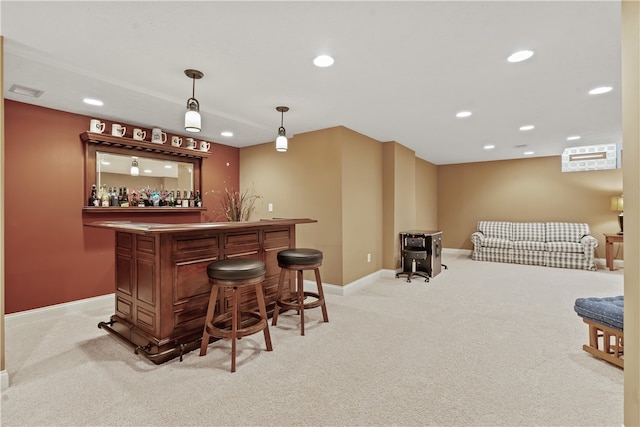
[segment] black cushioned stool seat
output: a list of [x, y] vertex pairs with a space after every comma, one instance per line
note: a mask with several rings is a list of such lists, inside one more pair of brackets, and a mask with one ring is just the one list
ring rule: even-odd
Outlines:
[[[319, 269], [322, 264], [323, 258], [323, 254], [320, 250], [305, 248], [297, 248], [280, 251], [277, 255], [278, 264], [281, 269], [279, 280], [275, 306], [272, 321], [272, 326], [276, 326], [279, 313], [281, 309], [288, 310], [297, 310], [300, 314], [300, 321], [301, 335], [305, 335], [304, 328], [304, 310], [319, 307], [321, 306], [324, 322], [329, 322]], [[317, 292], [304, 291], [303, 270], [313, 270], [315, 274], [317, 288]], [[297, 271], [297, 276], [295, 293], [290, 291], [284, 292], [285, 277], [287, 272], [292, 273]], [[311, 297], [316, 299], [305, 303], [306, 297]]]
[[[210, 337], [221, 338], [228, 338], [232, 340], [231, 373], [236, 371], [236, 339], [262, 331], [264, 335], [267, 351], [272, 351], [272, 346], [268, 326], [266, 307], [262, 285], [266, 271], [266, 267], [263, 261], [248, 259], [228, 259], [213, 262], [208, 265], [207, 272], [212, 287], [202, 337], [200, 356], [206, 355]], [[239, 289], [252, 286], [255, 290], [256, 299], [258, 306], [258, 312], [252, 311], [240, 311]], [[224, 301], [225, 290], [231, 290], [232, 294], [230, 303], [231, 319], [230, 328], [223, 325], [229, 321], [229, 315], [222, 309], [215, 307], [222, 305], [222, 301], [218, 302], [218, 296], [221, 289]]]

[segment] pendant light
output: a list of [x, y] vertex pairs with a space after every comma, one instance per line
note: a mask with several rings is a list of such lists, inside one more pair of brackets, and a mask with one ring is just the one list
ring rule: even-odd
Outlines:
[[286, 136], [286, 131], [283, 125], [283, 114], [289, 110], [289, 108], [285, 106], [279, 106], [275, 109], [281, 113], [281, 124], [278, 130], [278, 135], [276, 139], [276, 151], [281, 152], [286, 152], [288, 148], [288, 140]]
[[199, 111], [199, 103], [195, 96], [195, 80], [202, 78], [204, 74], [198, 70], [190, 69], [183, 71], [187, 77], [191, 78], [193, 82], [192, 91], [192, 97], [187, 100], [187, 110], [185, 114], [185, 130], [191, 132], [200, 132], [201, 128], [201, 117]]
[[138, 176], [139, 174], [139, 169], [137, 160], [134, 158], [132, 162], [130, 170], [130, 174], [133, 176]]

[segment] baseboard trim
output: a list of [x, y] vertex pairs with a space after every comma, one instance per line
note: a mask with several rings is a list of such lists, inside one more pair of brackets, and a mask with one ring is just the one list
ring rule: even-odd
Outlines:
[[57, 316], [91, 310], [109, 310], [113, 311], [114, 307], [114, 293], [78, 300], [35, 309], [18, 312], [5, 315], [5, 326], [8, 327], [21, 323], [41, 320]]
[[443, 255], [449, 254], [452, 255], [466, 255], [471, 256], [471, 255], [473, 251], [468, 249], [445, 248], [444, 248], [442, 250]]
[[[348, 295], [356, 290], [364, 288], [371, 281], [381, 277], [390, 277], [386, 275], [387, 271], [391, 272], [393, 278], [396, 274], [391, 270], [379, 270], [342, 286], [332, 284], [323, 282], [323, 289], [325, 293], [343, 296]], [[315, 280], [305, 280], [304, 283], [305, 289], [308, 289], [312, 291], [317, 291], [317, 288]]]
[[3, 392], [8, 389], [9, 385], [9, 376], [7, 371], [6, 370], [2, 370], [1, 372], [0, 370], [0, 390]]

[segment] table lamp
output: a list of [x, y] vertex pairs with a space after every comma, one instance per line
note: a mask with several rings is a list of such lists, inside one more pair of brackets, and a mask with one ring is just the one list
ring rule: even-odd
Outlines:
[[623, 197], [622, 195], [620, 196], [612, 196], [611, 199], [611, 203], [610, 208], [612, 211], [616, 211], [620, 212], [618, 216], [618, 219], [620, 230], [618, 233], [619, 235], [623, 235]]

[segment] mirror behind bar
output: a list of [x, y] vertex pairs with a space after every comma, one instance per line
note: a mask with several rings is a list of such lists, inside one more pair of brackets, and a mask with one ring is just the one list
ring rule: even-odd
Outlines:
[[[102, 184], [108, 187], [125, 187], [130, 190], [150, 189], [165, 190], [195, 191], [193, 163], [151, 158], [134, 155], [127, 155], [96, 151], [96, 177], [95, 182], [99, 189]], [[138, 161], [139, 176], [131, 176], [131, 165], [133, 160]]]

